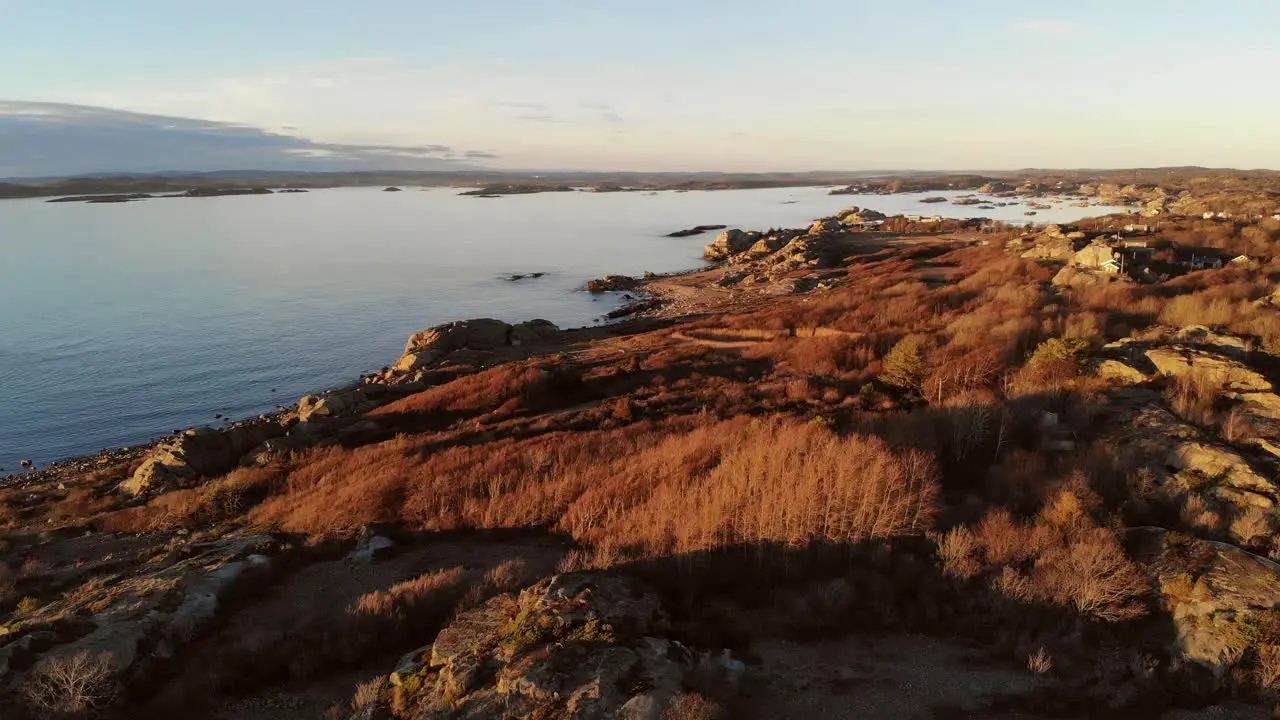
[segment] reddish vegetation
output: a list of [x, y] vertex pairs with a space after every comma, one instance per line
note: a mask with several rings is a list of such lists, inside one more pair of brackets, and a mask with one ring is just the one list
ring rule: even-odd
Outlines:
[[[1280, 275], [1269, 253], [1276, 236], [1268, 226], [1179, 221], [1161, 236], [1170, 247], [1247, 248], [1262, 264], [1194, 272], [1167, 281], [1055, 288], [1054, 267], [1004, 252], [1017, 230], [994, 227], [851, 251], [835, 287], [795, 298], [719, 292], [706, 314], [582, 332], [558, 354], [533, 356], [472, 370], [365, 414], [374, 429], [284, 455], [267, 467], [245, 468], [127, 504], [110, 491], [130, 468], [121, 466], [63, 489], [0, 494], [0, 527], [71, 526], [131, 534], [274, 532], [298, 536], [318, 554], [371, 526], [391, 526], [428, 544], [441, 534], [550, 533], [575, 546], [560, 569], [606, 568], [643, 575], [673, 601], [680, 636], [697, 645], [746, 647], [755, 626], [801, 638], [865, 628], [964, 633], [985, 640], [1041, 675], [1093, 672], [1081, 637], [1116, 655], [1158, 612], [1149, 575], [1126, 555], [1121, 529], [1154, 518], [1166, 525], [1265, 549], [1272, 527], [1264, 512], [1228, 514], [1198, 496], [1167, 508], [1154, 497], [1151, 478], [1116, 447], [1095, 441], [1110, 386], [1091, 372], [1088, 360], [1102, 345], [1154, 324], [1201, 324], [1252, 336], [1263, 351], [1280, 349], [1280, 312], [1267, 300]], [[309, 679], [360, 666], [378, 653], [387, 636], [422, 644], [458, 609], [528, 584], [537, 573], [518, 560], [485, 569], [453, 560], [399, 577], [334, 610], [301, 613], [283, 630], [234, 638], [210, 653], [217, 670], [170, 685], [144, 703], [157, 712], [199, 699], [247, 692], [280, 678]], [[1179, 418], [1239, 446], [1253, 431], [1243, 411], [1223, 406], [1221, 386], [1191, 375], [1154, 384], [1153, 396]], [[0, 564], [0, 611], [74, 590], [39, 574]], [[726, 708], [695, 688], [683, 688], [666, 718], [726, 717]], [[1247, 660], [1274, 685], [1280, 654], [1260, 651]], [[358, 691], [356, 707], [374, 706], [388, 689], [375, 681]], [[1055, 431], [1071, 440], [1047, 451]]]

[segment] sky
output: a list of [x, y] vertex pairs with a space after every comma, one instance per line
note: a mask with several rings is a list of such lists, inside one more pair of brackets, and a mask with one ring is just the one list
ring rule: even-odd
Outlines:
[[1190, 165], [1280, 168], [1280, 41], [1280, 3], [1275, 0], [1124, 0], [1057, 2], [994, 0], [326, 0], [0, 0], [0, 101], [65, 103], [247, 126], [303, 142], [302, 152], [361, 145], [449, 148], [448, 161], [497, 169], [720, 170], [1003, 169], [1033, 167], [1120, 167]]

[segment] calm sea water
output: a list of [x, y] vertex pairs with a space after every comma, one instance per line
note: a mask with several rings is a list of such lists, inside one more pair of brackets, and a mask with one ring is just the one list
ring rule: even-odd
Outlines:
[[[554, 193], [486, 199], [458, 196], [455, 189], [409, 189], [395, 194], [372, 189], [333, 189], [300, 194], [157, 200], [113, 205], [49, 204], [39, 200], [0, 201], [0, 468], [15, 472], [22, 457], [41, 463], [151, 439], [174, 429], [256, 414], [394, 362], [410, 333], [448, 320], [487, 316], [515, 322], [540, 316], [564, 327], [590, 325], [618, 303], [617, 298], [594, 298], [581, 290], [586, 280], [608, 273], [662, 272], [697, 267], [702, 249], [715, 233], [675, 240], [663, 234], [696, 224], [720, 223], [747, 228], [798, 226], [852, 204], [885, 211], [961, 217], [977, 214], [1021, 223], [1025, 206], [980, 211], [970, 207], [919, 203], [920, 196], [829, 196], [824, 188], [678, 193]], [[1060, 205], [1031, 219], [1054, 223], [1105, 212]], [[510, 282], [504, 275], [545, 272], [542, 278]]]

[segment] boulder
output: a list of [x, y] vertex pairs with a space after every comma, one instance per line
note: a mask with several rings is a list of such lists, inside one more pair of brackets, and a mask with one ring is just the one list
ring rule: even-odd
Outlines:
[[1121, 384], [1140, 384], [1147, 381], [1148, 377], [1139, 370], [1124, 362], [1113, 359], [1104, 359], [1097, 362], [1094, 369], [1095, 374], [1104, 379]]
[[298, 419], [300, 423], [306, 423], [349, 416], [366, 411], [376, 405], [369, 396], [373, 389], [366, 386], [354, 386], [329, 391], [320, 395], [308, 395], [300, 399], [298, 405]]
[[780, 249], [784, 243], [783, 239], [778, 236], [772, 235], [760, 239], [749, 248], [746, 252], [752, 259], [763, 257], [773, 253]]
[[391, 680], [397, 687], [397, 701], [416, 718], [477, 717], [508, 718], [542, 716], [552, 712], [567, 718], [660, 718], [694, 660], [694, 654], [679, 643], [659, 636], [670, 628], [661, 601], [652, 591], [632, 580], [605, 574], [591, 573], [552, 577], [518, 594], [504, 594], [458, 616], [438, 634], [429, 654], [422, 648], [401, 659]]
[[553, 343], [560, 341], [562, 337], [562, 331], [552, 322], [540, 319], [535, 319], [513, 325], [510, 334], [510, 344], [514, 346], [535, 345]]
[[818, 235], [829, 233], [839, 232], [843, 230], [843, 225], [839, 220], [827, 219], [820, 219], [811, 224], [808, 230], [809, 234]]
[[1087, 269], [1102, 269], [1109, 263], [1119, 263], [1119, 258], [1110, 246], [1098, 243], [1093, 243], [1074, 253], [1070, 262], [1077, 267]]
[[628, 276], [618, 275], [608, 275], [599, 279], [590, 280], [587, 284], [587, 290], [592, 293], [615, 292], [634, 290], [641, 284], [639, 280]]
[[884, 220], [887, 216], [883, 213], [875, 210], [853, 207], [840, 211], [837, 215], [844, 224], [856, 224]]
[[358, 540], [356, 546], [345, 558], [349, 561], [360, 564], [371, 564], [390, 555], [396, 546], [395, 542], [389, 538], [371, 533], [364, 533]]
[[460, 349], [490, 350], [505, 346], [509, 343], [511, 325], [495, 319], [481, 318], [453, 322], [433, 327], [415, 334], [409, 338], [404, 353], [392, 370], [399, 372], [407, 372], [425, 367]]
[[737, 229], [730, 229], [722, 232], [715, 241], [706, 247], [704, 253], [704, 258], [713, 261], [724, 260], [731, 256], [744, 251], [751, 247], [760, 238], [760, 232], [748, 232]]
[[1235, 392], [1270, 392], [1273, 386], [1264, 376], [1241, 363], [1216, 353], [1180, 347], [1156, 347], [1144, 352], [1145, 356], [1161, 374], [1171, 377], [1184, 378], [1198, 377], [1224, 390]]
[[229, 429], [197, 428], [185, 431], [170, 441], [158, 444], [144, 459], [133, 475], [118, 487], [129, 495], [139, 495], [153, 488], [164, 488], [195, 477], [220, 475], [234, 469], [245, 454], [266, 440], [284, 434], [284, 427], [275, 421], [247, 423]]
[[1193, 663], [1209, 669], [1220, 678], [1261, 644], [1277, 642], [1280, 638], [1259, 637], [1258, 627], [1274, 623], [1273, 616], [1280, 604], [1280, 565], [1231, 545], [1194, 538], [1158, 528], [1136, 528], [1129, 531], [1126, 540], [1131, 555], [1151, 572], [1158, 588], [1159, 596], [1173, 623], [1174, 633], [1171, 650], [1179, 661]]
[[1037, 241], [1034, 246], [1021, 254], [1021, 258], [1032, 259], [1066, 261], [1072, 258], [1075, 251], [1072, 242], [1065, 238], [1052, 238]]

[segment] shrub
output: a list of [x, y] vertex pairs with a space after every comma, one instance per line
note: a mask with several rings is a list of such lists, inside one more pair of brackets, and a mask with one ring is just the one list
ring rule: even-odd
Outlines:
[[1249, 545], [1258, 540], [1265, 542], [1271, 535], [1271, 523], [1267, 511], [1259, 507], [1252, 506], [1238, 515], [1230, 524], [1229, 531], [1232, 537], [1241, 544]]
[[1019, 384], [1024, 391], [1050, 390], [1055, 391], [1060, 390], [1078, 376], [1087, 359], [1090, 347], [1088, 341], [1078, 338], [1050, 338], [1037, 346], [1018, 376]]
[[401, 632], [416, 627], [433, 625], [450, 609], [462, 591], [462, 585], [467, 573], [461, 566], [447, 570], [429, 573], [394, 585], [386, 590], [368, 593], [360, 597], [350, 608], [351, 615], [369, 619], [393, 632]]
[[40, 711], [56, 715], [80, 716], [102, 708], [108, 704], [114, 696], [116, 689], [110, 667], [110, 656], [104, 654], [96, 655], [83, 652], [67, 657], [56, 657], [47, 659], [38, 664], [26, 682], [26, 696], [31, 705]]
[[[1214, 424], [1217, 414], [1214, 406], [1221, 388], [1206, 372], [1193, 372], [1173, 378], [1164, 391], [1164, 396], [1170, 407], [1180, 418], [1197, 425], [1206, 426]], [[1239, 428], [1233, 428], [1231, 432], [1237, 432]]]
[[919, 335], [909, 335], [896, 342], [884, 359], [880, 379], [887, 384], [906, 389], [919, 389], [928, 369], [925, 353], [926, 338]]
[[1242, 412], [1238, 407], [1228, 412], [1223, 418], [1220, 425], [1220, 436], [1228, 443], [1234, 444], [1241, 443], [1253, 437], [1253, 429], [1246, 414]]
[[28, 596], [21, 599], [16, 606], [16, 611], [21, 614], [27, 615], [35, 613], [42, 607], [42, 603], [36, 598]]
[[1033, 576], [1037, 595], [1059, 605], [1074, 607], [1081, 614], [1105, 621], [1112, 622], [1139, 617], [1144, 611], [1138, 600], [1147, 588], [1146, 576], [1138, 566], [1127, 558], [1114, 532], [1104, 528], [1094, 528], [1071, 540], [1064, 546], [1050, 549], [1037, 559]]
[[718, 704], [697, 693], [686, 692], [675, 695], [672, 699], [670, 704], [663, 714], [663, 720], [714, 720], [722, 716], [722, 709]]
[[977, 545], [972, 532], [969, 528], [961, 526], [952, 529], [942, 536], [938, 543], [938, 554], [945, 575], [962, 580], [966, 580], [975, 576], [982, 571], [983, 565], [976, 557]]
[[1049, 673], [1052, 668], [1052, 659], [1044, 647], [1041, 647], [1034, 653], [1028, 657], [1027, 667], [1032, 673], [1043, 675]]
[[486, 573], [485, 580], [486, 584], [498, 593], [507, 592], [522, 588], [531, 580], [532, 572], [524, 558], [511, 558], [503, 562]]
[[387, 691], [389, 684], [388, 678], [383, 674], [373, 679], [357, 685], [351, 703], [351, 708], [356, 711], [375, 706], [380, 703]]

